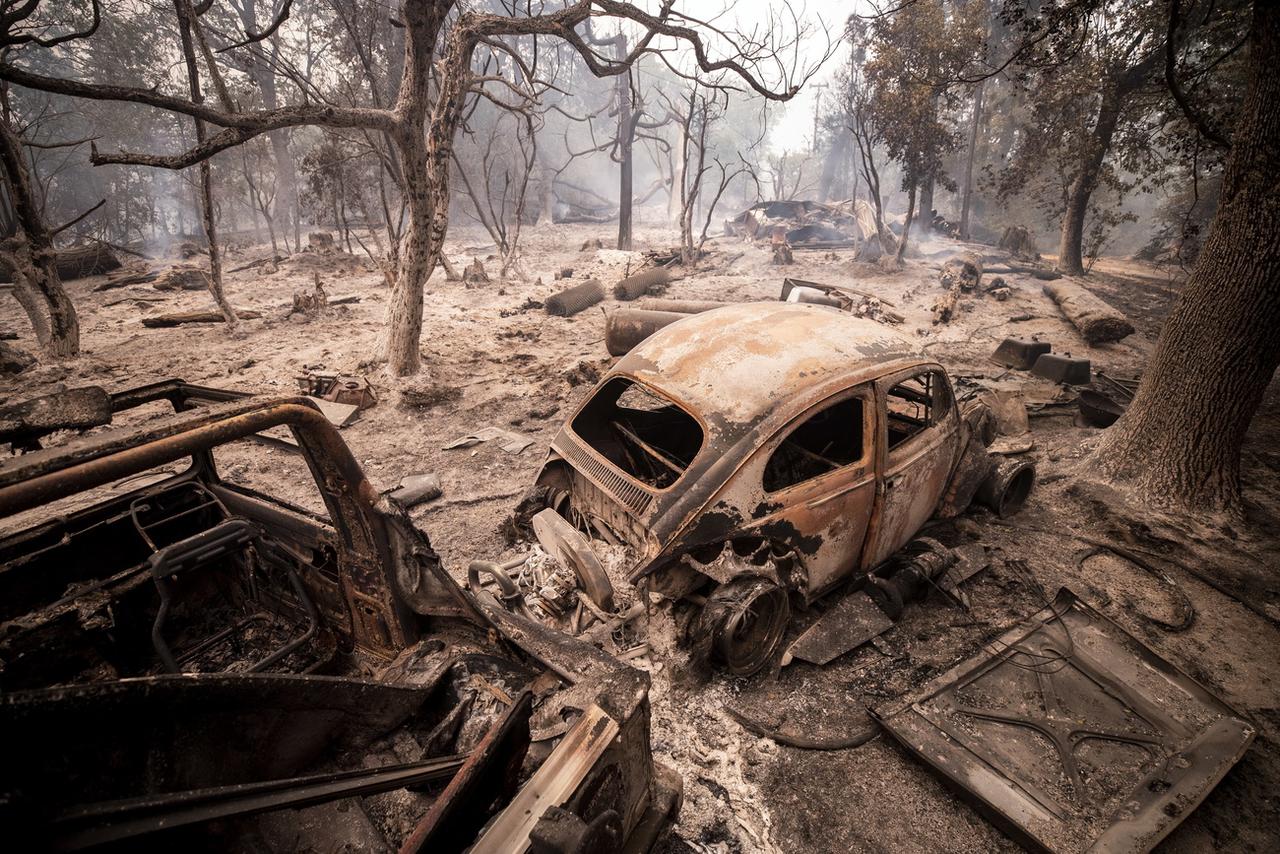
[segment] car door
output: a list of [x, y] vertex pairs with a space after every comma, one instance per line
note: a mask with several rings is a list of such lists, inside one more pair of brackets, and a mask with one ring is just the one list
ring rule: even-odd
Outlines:
[[810, 408], [783, 428], [757, 452], [753, 465], [744, 468], [744, 476], [755, 478], [762, 489], [765, 512], [752, 526], [764, 536], [794, 545], [806, 569], [805, 592], [810, 599], [833, 586], [856, 568], [875, 498], [875, 464], [872, 436], [877, 422], [874, 387], [867, 385], [840, 393]]
[[960, 436], [958, 417], [950, 384], [944, 372], [938, 366], [897, 371], [876, 382], [878, 453], [882, 468], [877, 481], [876, 514], [861, 561], [863, 570], [871, 570], [889, 558], [911, 539], [932, 515], [947, 485]]

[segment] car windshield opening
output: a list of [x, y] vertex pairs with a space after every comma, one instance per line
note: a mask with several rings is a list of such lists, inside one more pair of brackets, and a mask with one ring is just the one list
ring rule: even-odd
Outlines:
[[704, 437], [702, 428], [694, 418], [671, 401], [630, 380], [618, 377], [605, 384], [574, 419], [572, 425], [573, 432], [617, 467], [632, 477], [652, 487], [662, 489], [674, 484], [700, 450]]

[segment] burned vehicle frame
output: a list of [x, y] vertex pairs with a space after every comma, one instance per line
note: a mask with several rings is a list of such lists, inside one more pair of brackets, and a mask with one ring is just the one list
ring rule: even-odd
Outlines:
[[627, 571], [629, 580], [669, 597], [704, 599], [700, 635], [711, 640], [709, 652], [733, 673], [753, 673], [772, 658], [783, 638], [792, 593], [806, 605], [849, 580], [875, 591], [892, 617], [912, 591], [893, 582], [892, 559], [934, 515], [955, 516], [977, 496], [1005, 515], [1018, 510], [1035, 482], [1031, 463], [998, 464], [985, 450], [994, 436], [990, 415], [980, 403], [959, 407], [946, 371], [901, 336], [871, 321], [812, 304], [751, 303], [700, 313], [660, 330], [618, 361], [559, 432], [520, 514], [551, 510], [603, 540], [631, 545], [639, 555]]
[[[0, 462], [0, 599], [0, 708], [8, 760], [0, 777], [0, 826], [34, 846], [76, 849], [108, 843], [262, 850], [352, 846], [365, 850], [647, 850], [679, 808], [680, 780], [651, 760], [646, 676], [584, 643], [507, 612], [486, 595], [473, 596], [457, 586], [405, 511], [371, 485], [334, 426], [304, 397], [266, 399], [170, 381], [111, 395], [113, 415], [157, 401], [177, 411], [132, 427], [80, 438]], [[221, 477], [213, 451], [281, 427], [289, 431], [323, 498], [327, 518]], [[154, 471], [187, 460], [181, 471]]]

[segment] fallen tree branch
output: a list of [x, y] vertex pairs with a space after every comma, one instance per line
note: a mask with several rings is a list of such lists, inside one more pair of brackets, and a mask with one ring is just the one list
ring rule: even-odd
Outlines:
[[[143, 325], [150, 328], [169, 328], [191, 323], [225, 323], [225, 318], [221, 312], [215, 311], [196, 311], [190, 312], [159, 315], [142, 319]], [[253, 310], [241, 310], [236, 312], [236, 316], [240, 319], [253, 319], [261, 317], [261, 313]]]

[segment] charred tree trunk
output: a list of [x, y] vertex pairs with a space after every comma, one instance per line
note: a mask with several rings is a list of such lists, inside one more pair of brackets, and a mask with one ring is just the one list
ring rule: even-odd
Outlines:
[[475, 44], [473, 34], [455, 30], [439, 65], [450, 72], [441, 76], [432, 114], [428, 120], [432, 60], [438, 35], [450, 4], [410, 4], [403, 7], [406, 27], [404, 77], [396, 109], [398, 126], [392, 136], [399, 158], [408, 221], [400, 245], [396, 280], [388, 303], [383, 345], [389, 372], [398, 377], [417, 373], [421, 365], [420, 344], [425, 284], [439, 260], [448, 225], [449, 169], [454, 135], [460, 120], [470, 80], [470, 56]]
[[973, 104], [973, 113], [965, 169], [959, 230], [961, 240], [968, 240], [970, 236], [970, 215], [974, 165], [978, 141], [978, 135], [982, 120], [984, 91], [984, 82], [980, 81], [975, 88]]
[[538, 226], [550, 225], [554, 223], [555, 194], [554, 189], [555, 172], [544, 157], [539, 157], [540, 167], [540, 202], [539, 215], [536, 222]]
[[407, 376], [417, 372], [420, 365], [419, 343], [421, 334], [424, 288], [435, 262], [430, 256], [432, 222], [428, 159], [423, 143], [411, 137], [397, 140], [401, 167], [405, 178], [404, 191], [407, 219], [399, 250], [396, 277], [386, 312], [384, 351], [389, 371], [396, 376]]
[[[226, 321], [229, 331], [236, 332], [238, 328], [238, 318], [234, 309], [226, 298], [223, 288], [220, 251], [212, 190], [211, 164], [207, 158], [198, 163], [199, 174], [198, 187], [204, 234], [208, 242], [209, 261], [210, 265], [209, 290], [211, 295]], [[174, 0], [188, 77], [191, 100], [199, 105], [204, 100], [201, 86], [192, 30], [198, 25], [190, 0]], [[199, 118], [194, 120], [197, 143], [204, 144], [207, 135], [205, 123]]]
[[1102, 97], [1102, 101], [1095, 127], [1086, 144], [1078, 172], [1069, 189], [1066, 209], [1063, 217], [1058, 253], [1057, 270], [1070, 275], [1083, 275], [1083, 234], [1090, 197], [1097, 185], [1105, 158], [1118, 123], [1120, 111], [1120, 95], [1116, 84], [1108, 83]]
[[39, 343], [49, 355], [57, 357], [73, 356], [79, 353], [79, 329], [77, 313], [63, 287], [56, 268], [56, 256], [52, 244], [52, 237], [35, 197], [21, 142], [6, 121], [0, 121], [0, 156], [15, 218], [16, 234], [5, 242], [4, 251], [13, 267], [15, 295], [28, 315]]
[[931, 233], [933, 224], [932, 213], [934, 202], [934, 180], [931, 176], [920, 188], [918, 203], [919, 214], [918, 218], [922, 224], [922, 235], [927, 235]]
[[1240, 448], [1248, 426], [1280, 362], [1280, 241], [1280, 198], [1274, 190], [1275, 176], [1280, 173], [1280, 74], [1280, 7], [1260, 2], [1255, 4], [1248, 81], [1223, 179], [1221, 199], [1202, 253], [1164, 326], [1153, 357], [1133, 402], [1119, 421], [1109, 429], [1092, 457], [1105, 477], [1132, 486], [1153, 503], [1200, 510], [1240, 512]]
[[686, 163], [685, 162], [689, 143], [687, 124], [677, 121], [678, 139], [675, 149], [677, 153], [672, 156], [672, 166], [671, 189], [668, 201], [668, 220], [674, 224], [679, 222], [683, 208], [683, 199]]
[[1078, 171], [1069, 189], [1061, 230], [1057, 267], [1059, 271], [1071, 275], [1083, 275], [1083, 235], [1090, 198], [1102, 175], [1103, 165], [1119, 123], [1125, 102], [1153, 65], [1154, 52], [1147, 59], [1119, 72], [1113, 72], [1105, 77], [1097, 118], [1092, 132], [1084, 145]]
[[904, 259], [909, 239], [909, 235], [913, 222], [916, 205], [916, 183], [912, 181], [908, 189], [908, 206], [901, 236], [897, 249], [896, 258], [900, 264]]
[[[630, 250], [632, 246], [634, 146], [635, 129], [639, 116], [633, 114], [630, 81], [630, 73], [617, 75], [618, 106], [619, 114], [618, 120], [620, 173], [619, 198], [619, 226], [617, 248], [621, 250]], [[626, 55], [626, 38], [619, 35], [617, 44], [619, 60]]]

